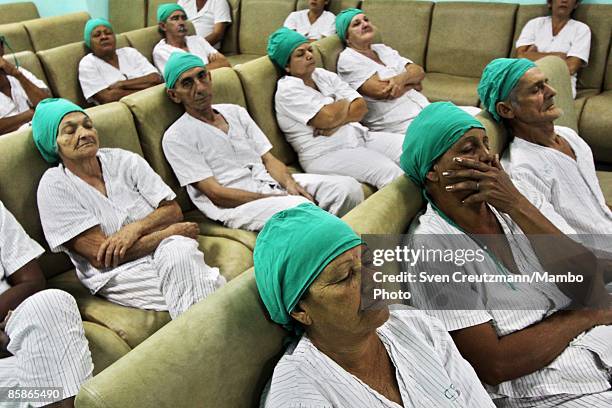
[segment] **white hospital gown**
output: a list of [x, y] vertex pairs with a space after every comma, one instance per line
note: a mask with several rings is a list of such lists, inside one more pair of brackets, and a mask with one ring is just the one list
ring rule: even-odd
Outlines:
[[323, 12], [315, 22], [311, 24], [308, 15], [309, 9], [301, 10], [290, 13], [283, 25], [288, 28], [296, 31], [309, 39], [317, 40], [334, 34], [336, 33], [335, 24], [335, 20], [336, 16], [332, 13], [324, 10]]
[[[206, 65], [209, 61], [208, 56], [219, 52], [214, 48], [204, 39], [198, 36], [188, 36], [184, 38], [189, 52], [202, 58], [202, 59]], [[170, 56], [174, 52], [188, 52], [180, 48], [167, 44], [166, 39], [161, 39], [155, 46], [153, 50], [153, 61], [155, 65], [163, 75], [165, 66]]]
[[[63, 399], [75, 395], [80, 385], [91, 376], [93, 367], [87, 343], [84, 336], [81, 319], [74, 299], [66, 293], [56, 290], [46, 290], [32, 295], [21, 303], [12, 314], [6, 327], [6, 332], [10, 339], [8, 350], [14, 355], [0, 360], [0, 387], [35, 387], [54, 386], [63, 388]], [[11, 213], [0, 203], [0, 295], [11, 287], [6, 279], [31, 261], [43, 254], [44, 250], [37, 242], [31, 239]], [[26, 407], [26, 403], [7, 404], [1, 406], [18, 407]], [[41, 403], [33, 406], [45, 405]]]
[[[416, 305], [441, 320], [448, 331], [452, 331], [490, 322], [499, 336], [505, 336], [537, 323], [569, 305], [572, 301], [559, 290], [555, 284], [546, 282], [526, 283], [502, 283], [431, 284], [410, 284]], [[550, 406], [554, 403], [573, 401], [568, 407], [584, 405], [570, 405], [600, 400], [612, 405], [612, 393], [610, 389], [612, 362], [612, 326], [598, 326], [577, 336], [560, 355], [546, 367], [528, 375], [493, 386], [485, 386], [498, 407]], [[472, 249], [476, 251], [480, 247], [468, 236], [445, 220], [428, 204], [426, 212], [416, 219], [411, 226], [406, 244], [412, 248]], [[491, 207], [504, 231], [520, 274], [527, 275], [543, 269], [528, 239], [508, 215], [498, 212]], [[464, 275], [511, 274], [506, 268], [487, 254], [482, 262], [470, 262], [453, 270], [460, 270]], [[552, 208], [543, 203], [541, 213], [555, 224], [564, 225], [563, 229], [572, 230]], [[419, 262], [414, 269], [434, 274], [445, 274], [449, 272], [439, 264]], [[461, 310], [450, 310], [444, 299], [456, 300], [462, 304]], [[441, 302], [438, 308], [429, 302]], [[581, 395], [591, 394], [582, 401]]]
[[[462, 357], [449, 335], [439, 321], [418, 310], [399, 310], [391, 312], [389, 320], [376, 331], [383, 343], [396, 370], [396, 377], [404, 408], [476, 407], [481, 408], [494, 406], [469, 363]], [[340, 366], [333, 360], [317, 349], [307, 336], [303, 335], [297, 344], [292, 344], [276, 366], [273, 376], [261, 399], [261, 408], [282, 408], [286, 407], [313, 408], [333, 408], [340, 407], [363, 408], [399, 408], [398, 404], [389, 400]]]
[[[19, 81], [14, 77], [9, 75], [7, 78], [11, 87], [11, 96], [10, 98], [0, 91], [0, 118], [11, 117], [27, 111], [32, 108], [32, 104], [29, 99], [25, 91]], [[47, 90], [48, 88], [45, 83], [24, 68], [20, 67], [18, 69], [23, 73], [25, 77], [37, 87]]]
[[115, 67], [91, 53], [82, 58], [79, 64], [79, 80], [83, 94], [87, 101], [91, 103], [95, 102], [93, 96], [116, 82], [138, 78], [154, 73], [158, 73], [157, 69], [136, 49], [129, 47], [124, 47], [116, 50], [119, 63], [119, 70]]
[[168, 310], [173, 319], [190, 306], [211, 293], [224, 282], [217, 269], [207, 266], [195, 240], [182, 236], [171, 236], [163, 240], [153, 253], [112, 268], [97, 269], [82, 256], [66, 247], [66, 243], [93, 227], [99, 226], [105, 236], [110, 236], [126, 225], [146, 217], [154, 211], [162, 201], [175, 199], [175, 194], [139, 155], [120, 149], [102, 148], [98, 153], [107, 193], [106, 197], [61, 164], [46, 171], [39, 184], [37, 197], [42, 227], [52, 252], [64, 252], [71, 258], [81, 282], [93, 293], [97, 293], [118, 304], [152, 310]]
[[[203, 38], [212, 33], [215, 24], [220, 23], [231, 23], [231, 11], [227, 0], [207, 0], [204, 6], [198, 12], [197, 7], [196, 0], [178, 0], [177, 4], [178, 4], [184, 8], [188, 18], [193, 24], [196, 31], [197, 35]], [[219, 49], [221, 45], [221, 42], [214, 44], [214, 48]]]
[[[186, 187], [192, 202], [209, 218], [220, 221], [232, 228], [259, 230], [274, 213], [307, 201], [304, 197], [286, 195], [279, 197], [270, 197], [249, 202], [234, 208], [217, 207], [208, 197], [191, 184], [213, 177], [224, 187], [233, 188], [265, 194], [284, 194], [285, 190], [277, 183], [267, 171], [261, 157], [273, 147], [266, 137], [244, 108], [237, 105], [221, 104], [213, 105], [213, 109], [222, 114], [229, 126], [228, 134], [186, 113], [168, 128], [163, 138], [162, 144], [165, 155], [181, 185]], [[349, 177], [308, 174], [293, 174], [294, 179], [304, 187], [317, 201], [320, 207], [340, 216], [362, 201], [363, 195], [361, 187], [357, 181]]]
[[554, 149], [532, 143], [515, 136], [502, 156], [501, 163], [521, 192], [537, 207], [532, 193], [532, 190], [544, 196], [558, 214], [580, 235], [576, 237], [585, 245], [595, 249], [612, 252], [612, 212], [607, 205], [596, 175], [592, 151], [586, 142], [570, 128], [555, 126], [554, 131], [568, 142], [575, 154], [576, 160]]
[[362, 96], [340, 79], [336, 74], [321, 68], [316, 68], [312, 75], [318, 90], [305, 85], [301, 78], [287, 75], [279, 80], [275, 97], [275, 107], [278, 123], [287, 140], [298, 154], [302, 167], [309, 173], [348, 175], [381, 189], [403, 173], [398, 165], [402, 150], [404, 135], [380, 132], [371, 132], [359, 123], [352, 123], [341, 126], [332, 136], [314, 136], [315, 128], [307, 124], [323, 107], [342, 99], [351, 102]]
[[[532, 19], [524, 26], [519, 37], [516, 42], [516, 47], [534, 45], [538, 48], [538, 52], [548, 53], [549, 52], [559, 52], [564, 53], [569, 57], [576, 57], [582, 60], [584, 65], [588, 64], [590, 52], [591, 34], [590, 28], [584, 23], [571, 19], [566, 24], [556, 36], [553, 36], [551, 16], [545, 16]], [[571, 76], [573, 95], [576, 96], [576, 91], [577, 73]]]

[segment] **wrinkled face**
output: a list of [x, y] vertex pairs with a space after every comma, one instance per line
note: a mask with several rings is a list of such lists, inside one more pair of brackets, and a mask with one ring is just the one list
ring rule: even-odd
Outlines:
[[549, 9], [551, 7], [552, 15], [555, 16], [569, 18], [574, 10], [579, 6], [577, 0], [552, 0], [548, 2]]
[[57, 142], [59, 155], [63, 162], [70, 161], [78, 161], [90, 158], [95, 156], [99, 148], [98, 134], [90, 118], [82, 112], [73, 112], [66, 115], [60, 123], [58, 130]]
[[325, 7], [329, 2], [329, 0], [309, 0], [309, 9], [317, 14], [321, 12], [325, 9]]
[[434, 189], [445, 192], [443, 194], [454, 194], [460, 201], [473, 193], [464, 191], [446, 192], [445, 187], [463, 181], [458, 179], [449, 179], [441, 174], [446, 171], [461, 170], [466, 168], [460, 166], [454, 159], [456, 157], [466, 158], [482, 162], [488, 165], [492, 165], [494, 157], [490, 150], [488, 137], [484, 129], [476, 128], [472, 128], [465, 133], [456, 143], [439, 158], [427, 175], [426, 186], [428, 191]]
[[[357, 246], [346, 251], [334, 259], [313, 282], [306, 293], [298, 303], [299, 308], [304, 312], [291, 312], [292, 317], [299, 321], [309, 330], [313, 330], [319, 333], [329, 333], [353, 335], [366, 335], [385, 323], [389, 316], [389, 311], [387, 307], [365, 310], [361, 310], [361, 291], [362, 273], [369, 273], [362, 269], [362, 246]], [[310, 324], [305, 324], [303, 320], [304, 313], [308, 315]]]
[[[539, 69], [534, 67], [528, 70], [519, 81], [514, 91], [516, 101], [508, 103], [511, 108], [508, 119], [515, 120], [528, 124], [545, 123], [554, 121], [562, 115], [562, 111], [554, 103], [555, 89], [548, 84], [548, 79]], [[501, 116], [506, 117], [506, 115]]]
[[179, 10], [177, 10], [170, 15], [165, 22], [159, 23], [161, 30], [166, 32], [166, 36], [179, 37], [183, 38], [187, 36], [188, 31], [186, 23], [187, 17], [185, 13]]
[[200, 110], [208, 108], [212, 103], [212, 84], [210, 74], [204, 67], [196, 67], [184, 72], [177, 81], [173, 89], [167, 90], [169, 97], [176, 103], [183, 104], [186, 110]]
[[348, 45], [352, 42], [367, 43], [372, 41], [374, 37], [375, 33], [376, 27], [370, 23], [369, 18], [364, 14], [362, 13], [355, 16], [351, 21], [348, 28], [346, 37]]
[[312, 46], [308, 43], [304, 43], [297, 47], [291, 54], [288, 65], [285, 69], [290, 75], [298, 77], [310, 76], [314, 71], [316, 66], [314, 57], [312, 51]]
[[94, 28], [91, 34], [91, 49], [94, 55], [103, 55], [111, 53], [116, 50], [116, 39], [112, 29], [102, 25]]

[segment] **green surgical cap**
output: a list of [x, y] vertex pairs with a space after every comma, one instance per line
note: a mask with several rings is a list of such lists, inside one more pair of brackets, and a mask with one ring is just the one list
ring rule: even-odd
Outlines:
[[279, 68], [283, 69], [287, 64], [293, 51], [299, 46], [308, 42], [307, 38], [293, 30], [283, 27], [277, 30], [270, 35], [268, 40], [267, 53], [269, 57]]
[[56, 163], [60, 160], [57, 151], [57, 139], [59, 124], [66, 115], [73, 112], [85, 112], [82, 108], [65, 99], [59, 98], [48, 98], [38, 103], [32, 121], [33, 138], [36, 146], [45, 160], [50, 163]]
[[436, 160], [441, 156], [471, 128], [479, 128], [484, 129], [483, 125], [471, 115], [450, 102], [437, 102], [430, 104], [420, 112], [418, 116], [412, 121], [407, 130], [403, 145], [400, 166], [407, 176], [419, 186], [424, 187], [426, 176]]
[[103, 26], [107, 27], [113, 31], [112, 25], [106, 19], [100, 18], [92, 19], [88, 20], [85, 26], [84, 31], [84, 41], [87, 46], [91, 49], [91, 35], [94, 29], [99, 26]]
[[299, 331], [292, 323], [290, 314], [307, 289], [329, 263], [342, 253], [361, 244], [361, 240], [347, 224], [335, 216], [330, 214], [311, 203], [305, 203], [298, 206], [278, 213], [271, 217], [257, 237], [254, 254], [255, 279], [260, 296], [268, 311], [272, 320], [290, 330]]
[[496, 121], [500, 122], [501, 119], [496, 110], [496, 104], [507, 99], [509, 95], [526, 71], [536, 66], [533, 62], [527, 59], [499, 58], [490, 62], [485, 68], [478, 86], [478, 93], [481, 101], [486, 110], [491, 114]]
[[201, 67], [205, 68], [205, 63], [200, 57], [190, 53], [175, 51], [170, 56], [164, 68], [164, 78], [166, 82], [166, 88], [169, 89], [174, 88], [175, 85], [180, 76], [187, 70], [197, 67]]
[[186, 14], [184, 8], [179, 5], [175, 3], [165, 3], [158, 6], [157, 11], [157, 21], [158, 23], [162, 22], [166, 22], [167, 18], [174, 12], [179, 10]]
[[353, 8], [349, 8], [340, 12], [337, 16], [335, 21], [336, 29], [337, 34], [343, 42], [346, 42], [346, 36], [348, 28], [354, 16], [358, 15], [363, 13], [363, 11], [359, 9]]

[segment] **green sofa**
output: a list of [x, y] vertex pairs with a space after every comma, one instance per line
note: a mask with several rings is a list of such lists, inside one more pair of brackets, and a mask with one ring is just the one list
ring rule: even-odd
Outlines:
[[0, 24], [16, 23], [27, 20], [36, 19], [40, 17], [38, 10], [36, 6], [33, 2], [20, 2], [18, 3], [8, 3], [0, 5]]

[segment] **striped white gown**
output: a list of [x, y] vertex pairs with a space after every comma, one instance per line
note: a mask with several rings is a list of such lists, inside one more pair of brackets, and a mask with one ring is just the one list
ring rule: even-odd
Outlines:
[[[376, 331], [382, 341], [396, 369], [396, 376], [404, 407], [434, 408], [453, 407], [494, 407], [493, 403], [479, 381], [473, 369], [458, 351], [450, 336], [440, 322], [421, 311], [411, 309], [391, 311], [389, 320]], [[353, 375], [346, 371], [330, 358], [316, 348], [307, 336], [303, 335], [299, 341], [291, 346], [277, 364], [273, 375], [261, 398], [261, 408], [399, 408], [398, 404], [389, 400]]]

